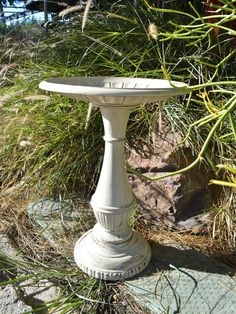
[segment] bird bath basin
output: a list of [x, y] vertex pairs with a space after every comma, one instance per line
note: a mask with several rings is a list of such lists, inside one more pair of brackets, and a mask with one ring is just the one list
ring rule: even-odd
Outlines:
[[175, 82], [170, 83], [166, 80], [134, 78], [98, 77], [80, 77], [76, 78], [54, 78], [40, 83], [40, 88], [46, 90], [59, 93], [75, 99], [90, 102], [100, 108], [103, 120], [105, 134], [104, 138], [105, 144], [105, 149], [102, 169], [96, 190], [91, 200], [91, 205], [97, 220], [95, 226], [81, 237], [75, 245], [74, 254], [77, 265], [86, 273], [94, 277], [107, 280], [115, 280], [124, 279], [135, 275], [142, 271], [149, 263], [151, 256], [149, 244], [143, 237], [129, 226], [129, 219], [136, 204], [134, 197], [129, 186], [125, 164], [125, 141], [126, 127], [131, 109], [145, 103], [155, 102], [188, 93], [188, 88], [186, 84]]

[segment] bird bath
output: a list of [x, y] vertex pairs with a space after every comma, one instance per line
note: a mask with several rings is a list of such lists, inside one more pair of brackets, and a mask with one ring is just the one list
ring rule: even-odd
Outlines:
[[98, 77], [79, 77], [77, 78], [54, 78], [40, 83], [40, 88], [46, 90], [59, 93], [75, 99], [93, 103], [93, 105], [100, 108], [103, 120], [105, 134], [104, 138], [105, 144], [105, 149], [102, 169], [96, 190], [91, 200], [91, 205], [97, 220], [95, 226], [81, 237], [75, 245], [74, 254], [77, 265], [86, 273], [94, 277], [107, 280], [115, 280], [124, 279], [135, 275], [142, 271], [149, 263], [151, 256], [149, 244], [143, 237], [129, 226], [129, 219], [136, 203], [128, 182], [125, 163], [125, 136], [130, 110], [141, 104], [160, 101], [179, 95], [187, 93], [187, 85], [177, 82], [170, 83], [166, 80], [134, 78]]

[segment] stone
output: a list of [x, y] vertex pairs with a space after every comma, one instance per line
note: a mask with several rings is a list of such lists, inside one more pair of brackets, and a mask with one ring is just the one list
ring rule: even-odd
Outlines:
[[32, 307], [26, 304], [21, 300], [18, 297], [13, 285], [10, 284], [2, 288], [0, 288], [0, 313], [3, 314], [21, 314], [28, 312], [32, 313]]
[[[48, 280], [43, 280], [35, 281], [31, 279], [21, 281], [20, 277], [28, 274], [24, 267], [23, 271], [19, 266], [10, 260], [21, 262], [24, 261], [22, 254], [19, 254], [19, 250], [14, 245], [13, 241], [10, 240], [8, 236], [0, 234], [0, 282], [7, 281], [5, 286], [3, 285], [0, 289], [0, 313], [12, 314], [16, 314], [28, 312], [32, 312], [32, 309], [36, 309], [43, 306], [47, 303], [56, 299], [59, 295], [59, 288], [53, 283]], [[37, 273], [37, 271], [33, 269], [29, 269], [30, 274]], [[11, 284], [11, 279], [14, 280], [14, 284]], [[11, 269], [10, 272], [6, 269]]]
[[[34, 309], [36, 309], [43, 306], [47, 303], [51, 302], [59, 297], [60, 290], [59, 287], [56, 287], [55, 284], [46, 279], [44, 280], [40, 280], [37, 282], [32, 281], [34, 280], [27, 280], [19, 284], [18, 288], [20, 289], [21, 297], [26, 303], [31, 305]], [[60, 313], [58, 312], [53, 312], [56, 313]]]
[[[152, 181], [145, 180], [133, 175], [129, 175], [129, 180], [134, 194], [138, 202], [138, 209], [143, 221], [151, 227], [160, 226], [164, 226], [181, 230], [194, 230], [201, 233], [206, 231], [206, 226], [207, 216], [204, 212], [212, 205], [215, 200], [215, 192], [214, 187], [210, 187], [208, 183], [211, 177], [211, 173], [207, 173], [205, 169], [197, 166], [190, 171], [160, 180]], [[194, 159], [188, 144], [180, 149], [177, 145], [180, 140], [180, 135], [173, 132], [168, 124], [163, 122], [162, 128], [161, 132], [155, 132], [154, 137], [154, 144], [150, 145], [143, 142], [136, 145], [138, 146], [129, 152], [128, 161], [128, 165], [138, 171], [150, 178], [161, 176], [182, 168], [191, 163]]]
[[22, 255], [19, 249], [17, 249], [17, 248], [8, 236], [4, 234], [0, 234], [0, 253], [4, 258], [4, 255], [15, 260], [22, 261], [23, 259]]
[[[89, 203], [85, 201], [73, 201], [69, 199], [61, 201], [57, 201], [49, 198], [46, 198], [30, 203], [26, 209], [33, 222], [37, 224], [41, 231], [43, 237], [48, 241], [51, 246], [61, 254], [65, 253], [67, 256], [69, 252], [73, 251], [72, 245], [74, 241], [75, 236], [83, 232], [91, 226], [95, 219]], [[68, 248], [71, 244], [71, 248]]]
[[200, 252], [193, 249], [172, 243], [168, 245], [152, 244], [152, 259], [148, 268], [138, 277], [126, 281], [125, 284], [127, 290], [140, 306], [154, 314], [170, 313], [193, 314], [206, 314], [210, 313], [225, 314], [230, 314], [235, 313], [236, 305], [236, 278], [234, 274], [234, 269], [214, 261]]
[[[17, 268], [12, 266], [8, 258], [18, 261], [23, 261], [23, 259], [22, 255], [8, 236], [4, 234], [0, 234], [0, 281], [3, 281], [8, 280], [15, 277], [17, 273]], [[10, 266], [11, 268], [11, 272], [6, 271]]]

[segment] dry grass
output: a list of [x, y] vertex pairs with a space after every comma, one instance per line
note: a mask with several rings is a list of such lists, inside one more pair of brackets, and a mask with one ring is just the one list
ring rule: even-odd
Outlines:
[[236, 246], [236, 191], [232, 189], [231, 193], [227, 190], [222, 194], [222, 198], [220, 201], [219, 205], [216, 209], [212, 219], [211, 230], [212, 237], [219, 242], [219, 248], [224, 251], [235, 250]]
[[[0, 169], [2, 189], [0, 218], [1, 222], [0, 230], [11, 234], [26, 254], [34, 258], [45, 260], [56, 254], [27, 216], [25, 209], [33, 193], [45, 195], [46, 193], [59, 195], [82, 190], [83, 185], [91, 194], [98, 176], [103, 144], [101, 138], [102, 130], [101, 119], [97, 113], [92, 116], [89, 127], [85, 130], [87, 106], [54, 96], [46, 100], [33, 95], [40, 80], [51, 76], [88, 75], [110, 75], [158, 77], [164, 76], [160, 67], [164, 64], [172, 78], [195, 83], [199, 76], [206, 81], [205, 72], [210, 73], [209, 68], [204, 62], [211, 59], [211, 49], [206, 50], [204, 45], [186, 46], [183, 39], [179, 42], [150, 40], [145, 29], [152, 19], [157, 20], [158, 13], [129, 7], [125, 10], [119, 7], [113, 12], [117, 15], [110, 19], [105, 16], [100, 20], [91, 18], [86, 25], [85, 34], [81, 35], [81, 20], [49, 31], [48, 37], [38, 44], [24, 42], [13, 44], [11, 37], [1, 41], [1, 62], [3, 66], [1, 86], [6, 86], [0, 102], [0, 111], [3, 123], [0, 127], [1, 157], [3, 161]], [[213, 209], [211, 225], [212, 234], [203, 236], [163, 230], [159, 232], [140, 227], [141, 231], [152, 241], [162, 242], [166, 238], [214, 255], [217, 251], [228, 252], [235, 246], [235, 207], [232, 202], [232, 198], [227, 191], [218, 209]], [[171, 103], [165, 110], [172, 127], [186, 134], [189, 126], [208, 113], [205, 101], [195, 95], [186, 106], [186, 99], [177, 104]], [[231, 159], [234, 163], [235, 147], [229, 124], [224, 123], [209, 150], [209, 155], [203, 156], [210, 169], [225, 155], [225, 160]], [[149, 128], [152, 114], [146, 106], [130, 118], [134, 134], [141, 133]], [[206, 135], [212, 129], [212, 122], [201, 128], [192, 129], [190, 140], [195, 151], [199, 151]], [[233, 72], [233, 58], [228, 58], [224, 66], [217, 68], [217, 79], [221, 77], [225, 80], [231, 77]], [[227, 92], [213, 104], [220, 106], [227, 101]], [[170, 27], [164, 20], [167, 29], [158, 26], [163, 35]], [[28, 136], [33, 145], [27, 147]], [[24, 141], [25, 148], [20, 147], [19, 142]], [[16, 89], [23, 91], [20, 98]], [[88, 180], [92, 175], [93, 179], [92, 185]], [[210, 94], [213, 102], [216, 94]], [[69, 126], [66, 133], [64, 125]], [[98, 152], [100, 160], [97, 166]], [[227, 135], [222, 142], [220, 138]], [[9, 90], [14, 85], [13, 92]], [[68, 255], [72, 251], [69, 247]], [[161, 23], [163, 18], [159, 15]], [[218, 56], [223, 60], [224, 56]], [[30, 107], [30, 119], [28, 116]], [[5, 139], [1, 138], [4, 133]]]
[[44, 239], [41, 232], [30, 220], [27, 214], [25, 209], [28, 203], [28, 200], [20, 200], [19, 198], [8, 197], [5, 196], [0, 198], [1, 205], [0, 208], [0, 232], [4, 233], [9, 235], [19, 248], [19, 249], [25, 256], [31, 260], [36, 260], [45, 261], [50, 260], [56, 256], [55, 252], [48, 242]]
[[139, 225], [138, 228], [145, 236], [150, 242], [150, 243], [168, 245], [179, 245], [183, 248], [189, 249], [190, 248], [198, 251], [214, 259], [229, 265], [234, 268], [236, 266], [235, 262], [236, 258], [234, 249], [228, 242], [227, 237], [224, 242], [221, 237], [217, 238], [212, 238], [211, 233], [202, 235], [197, 235], [193, 233], [189, 232], [176, 231], [172, 230], [161, 230], [151, 231]]

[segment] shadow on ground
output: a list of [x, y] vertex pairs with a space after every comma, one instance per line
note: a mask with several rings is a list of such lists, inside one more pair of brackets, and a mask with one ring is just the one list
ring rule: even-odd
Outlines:
[[198, 251], [191, 248], [184, 248], [186, 249], [170, 246], [153, 243], [151, 244], [152, 254], [152, 259], [150, 264], [149, 271], [153, 268], [155, 272], [158, 270], [172, 270], [176, 268], [184, 268], [201, 272], [229, 275], [229, 276], [233, 276], [236, 270], [224, 264], [218, 262]]
[[139, 275], [125, 282], [127, 288], [139, 305], [153, 313], [163, 313], [200, 314], [208, 314], [212, 313], [219, 314], [229, 314], [236, 313], [236, 283], [235, 270], [226, 265], [218, 263], [202, 253], [190, 248], [184, 248], [177, 246], [155, 244], [151, 244], [152, 252], [152, 259], [148, 267]]

